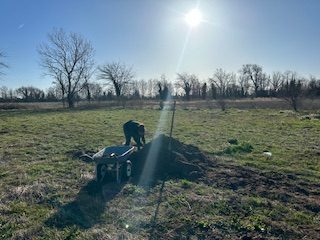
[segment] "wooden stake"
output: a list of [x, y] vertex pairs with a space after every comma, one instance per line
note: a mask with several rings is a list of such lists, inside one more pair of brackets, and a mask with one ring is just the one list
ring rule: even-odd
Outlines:
[[176, 105], [176, 101], [174, 101], [173, 108], [172, 118], [171, 125], [170, 133], [169, 146], [168, 145], [170, 153], [170, 157], [171, 157], [172, 145], [172, 136], [174, 121], [175, 111]]

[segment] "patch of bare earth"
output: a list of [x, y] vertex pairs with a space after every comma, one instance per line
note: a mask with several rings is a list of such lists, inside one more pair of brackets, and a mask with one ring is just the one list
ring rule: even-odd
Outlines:
[[231, 189], [240, 194], [247, 194], [259, 196], [278, 201], [293, 204], [296, 209], [301, 210], [309, 210], [319, 214], [320, 210], [320, 184], [313, 183], [305, 180], [299, 179], [295, 174], [283, 174], [272, 172], [264, 172], [248, 167], [222, 163], [217, 160], [212, 160], [215, 162], [215, 166], [207, 169], [206, 177], [202, 179], [205, 183], [216, 186], [220, 188], [224, 188]]

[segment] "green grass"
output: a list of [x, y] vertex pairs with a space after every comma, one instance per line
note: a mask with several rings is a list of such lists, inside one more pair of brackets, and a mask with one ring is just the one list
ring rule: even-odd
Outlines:
[[[124, 140], [122, 126], [125, 121], [132, 119], [143, 121], [147, 129], [146, 140], [150, 141], [157, 127], [160, 110], [106, 109], [107, 110], [39, 111], [16, 111], [0, 112], [0, 239], [14, 239], [34, 237], [36, 239], [91, 239], [106, 238], [141, 239], [150, 237], [167, 239], [172, 238], [181, 239], [193, 236], [203, 239], [214, 235], [222, 238], [228, 236], [233, 237], [246, 234], [250, 235], [291, 239], [298, 239], [317, 229], [320, 223], [319, 213], [308, 211], [299, 204], [286, 204], [276, 199], [239, 193], [234, 191], [187, 180], [173, 180], [166, 182], [155, 223], [153, 219], [158, 205], [160, 185], [148, 190], [129, 184], [107, 196], [101, 196], [91, 192], [94, 164], [86, 163], [71, 157], [75, 151], [85, 150], [97, 151], [105, 146], [121, 144]], [[319, 143], [320, 129], [320, 122], [318, 118], [310, 119], [301, 118], [299, 114], [289, 111], [267, 110], [238, 110], [233, 109], [223, 112], [216, 110], [177, 110], [173, 136], [182, 142], [194, 145], [210, 155], [218, 155], [220, 160], [229, 163], [252, 167], [259, 170], [293, 174], [303, 181], [310, 181], [315, 184], [320, 184], [320, 147]], [[170, 117], [163, 123], [163, 131], [169, 133]], [[273, 155], [270, 160], [262, 155], [262, 151], [270, 151]], [[238, 144], [228, 144], [229, 139], [236, 139]], [[313, 207], [319, 207], [319, 197]]]
[[[320, 147], [318, 143], [320, 131], [320, 122], [317, 120], [301, 120], [298, 114], [291, 112], [282, 112], [270, 110], [230, 110], [226, 112], [204, 111], [181, 112], [180, 117], [177, 117], [176, 134], [181, 141], [193, 144], [210, 153], [218, 153], [224, 151], [229, 148], [234, 148], [234, 145], [229, 146], [228, 141], [232, 137], [238, 140], [240, 144], [249, 143], [253, 148], [252, 153], [237, 156], [236, 161], [241, 164], [248, 165], [264, 169], [291, 172], [298, 173], [307, 178], [311, 178], [316, 181], [319, 179], [320, 167], [319, 161]], [[272, 152], [273, 156], [271, 160], [262, 156], [262, 152], [267, 150]], [[188, 128], [188, 131], [183, 130]]]

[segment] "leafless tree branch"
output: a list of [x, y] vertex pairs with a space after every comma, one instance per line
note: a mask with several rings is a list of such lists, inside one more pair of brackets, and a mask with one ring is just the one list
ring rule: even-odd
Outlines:
[[8, 66], [2, 59], [6, 57], [4, 53], [5, 52], [2, 52], [0, 51], [0, 75], [4, 75], [4, 73], [1, 69], [6, 68], [8, 68]]
[[111, 62], [113, 63], [106, 64], [98, 67], [99, 74], [98, 77], [99, 79], [104, 80], [113, 85], [114, 88], [116, 93], [116, 96], [119, 97], [123, 95], [123, 91], [132, 81], [134, 77], [134, 74], [132, 70], [132, 67], [128, 67], [124, 64], [119, 62]]
[[74, 106], [74, 98], [77, 92], [79, 92], [89, 80], [93, 72], [94, 62], [93, 57], [94, 51], [90, 42], [84, 39], [81, 35], [74, 33], [67, 34], [61, 29], [57, 30], [55, 29], [52, 33], [48, 34], [48, 42], [40, 45], [38, 49], [39, 55], [40, 55], [41, 65], [45, 70], [46, 74], [54, 78], [54, 82], [61, 90], [63, 102], [66, 94], [69, 108]]

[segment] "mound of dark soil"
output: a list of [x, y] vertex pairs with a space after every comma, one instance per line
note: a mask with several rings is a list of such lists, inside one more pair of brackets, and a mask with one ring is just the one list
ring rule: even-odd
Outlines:
[[195, 146], [184, 144], [173, 138], [172, 137], [170, 149], [170, 138], [165, 135], [159, 135], [159, 136], [144, 146], [141, 150], [134, 153], [131, 158], [133, 165], [133, 173], [135, 181], [141, 181], [141, 176], [148, 174], [153, 179], [147, 179], [153, 181], [158, 179], [171, 178], [184, 178], [193, 180], [201, 177], [205, 175], [206, 167], [210, 163], [206, 156]]

